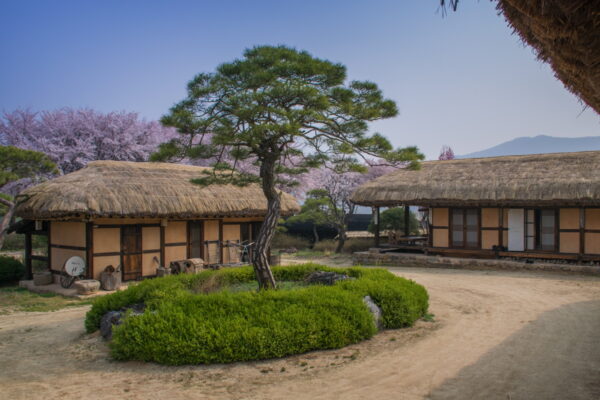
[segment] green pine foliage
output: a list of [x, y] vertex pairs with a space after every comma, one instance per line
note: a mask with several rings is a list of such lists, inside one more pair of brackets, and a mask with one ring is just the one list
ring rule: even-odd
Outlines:
[[178, 275], [144, 281], [123, 291], [98, 298], [85, 318], [87, 332], [97, 331], [102, 316], [107, 312], [137, 303], [147, 304], [144, 315], [127, 317], [122, 325], [115, 327], [110, 345], [113, 357], [120, 360], [134, 360], [151, 361], [170, 365], [220, 363], [276, 358], [321, 349], [338, 348], [367, 339], [377, 333], [373, 320], [362, 299], [368, 294], [382, 308], [385, 328], [397, 328], [409, 326], [427, 313], [428, 297], [426, 290], [415, 282], [398, 277], [385, 270], [360, 268], [335, 269], [312, 263], [287, 267], [274, 267], [273, 272], [278, 282], [302, 281], [313, 271], [333, 271], [347, 274], [355, 279], [340, 282], [332, 286], [311, 285], [290, 290], [262, 291], [239, 291], [221, 290], [231, 286], [254, 281], [254, 273], [251, 267], [232, 268], [216, 271], [207, 271], [194, 275]]
[[58, 172], [55, 165], [48, 156], [43, 153], [35, 151], [22, 149], [12, 146], [0, 146], [0, 186], [27, 177], [35, 177], [44, 174], [54, 174]]

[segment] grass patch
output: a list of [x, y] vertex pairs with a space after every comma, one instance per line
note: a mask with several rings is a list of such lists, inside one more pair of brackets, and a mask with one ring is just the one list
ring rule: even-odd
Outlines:
[[271, 245], [274, 252], [281, 249], [286, 249], [290, 248], [303, 249], [309, 248], [311, 246], [311, 242], [305, 238], [302, 237], [281, 232], [277, 232], [274, 237]]
[[12, 287], [4, 287], [0, 288], [0, 314], [7, 314], [13, 312], [45, 312], [56, 311], [68, 307], [76, 307], [91, 304], [91, 300], [82, 300], [69, 298], [51, 293], [40, 294], [31, 292], [23, 288], [11, 286]]
[[[377, 331], [373, 320], [362, 299], [368, 294], [382, 309], [384, 326], [389, 329], [410, 326], [428, 311], [428, 295], [424, 288], [414, 282], [396, 276], [385, 270], [358, 268], [334, 269], [321, 265], [309, 263], [289, 267], [273, 267], [274, 276], [281, 285], [281, 290], [257, 292], [252, 267], [231, 268], [215, 271], [205, 271], [199, 274], [170, 276], [144, 281], [125, 290], [95, 299], [91, 310], [87, 313], [85, 322], [88, 333], [98, 329], [101, 318], [106, 312], [142, 302], [147, 306], [144, 314], [125, 318], [124, 323], [114, 328], [110, 349], [115, 359], [152, 361], [172, 365], [230, 362], [274, 358], [321, 349], [339, 348], [371, 337]], [[304, 286], [303, 280], [312, 272], [317, 270], [344, 273], [354, 278], [329, 286], [312, 285]]]
[[[374, 246], [374, 239], [370, 238], [350, 238], [346, 240], [341, 253], [345, 253], [349, 254], [360, 251], [365, 251]], [[318, 251], [325, 253], [333, 253], [337, 246], [337, 241], [332, 239], [327, 239], [319, 242], [315, 244], [313, 250]]]
[[435, 322], [435, 315], [430, 313], [426, 313], [422, 318], [424, 321], [429, 322]]
[[304, 249], [292, 254], [295, 256], [295, 257], [305, 259], [326, 257], [330, 255], [330, 252], [319, 251], [315, 250], [308, 249]]

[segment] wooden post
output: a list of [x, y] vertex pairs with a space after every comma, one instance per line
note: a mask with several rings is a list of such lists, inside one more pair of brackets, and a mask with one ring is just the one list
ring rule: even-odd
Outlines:
[[25, 275], [25, 280], [29, 280], [33, 279], [32, 270], [32, 235], [30, 231], [27, 231], [25, 235], [25, 264], [26, 268]]
[[165, 261], [165, 228], [161, 222], [160, 231], [160, 263], [163, 268], [166, 268]]
[[581, 207], [579, 210], [579, 237], [580, 241], [579, 246], [579, 254], [580, 258], [584, 255], [585, 251], [585, 208]]
[[219, 259], [220, 257], [219, 263], [222, 264], [224, 263], [224, 257], [223, 238], [223, 219], [219, 219], [219, 240], [218, 244], [219, 248]]
[[409, 236], [410, 234], [410, 225], [409, 227], [410, 221], [410, 209], [408, 205], [405, 205], [404, 208], [404, 236]]
[[87, 266], [86, 277], [89, 279], [93, 279], [94, 275], [93, 255], [94, 251], [93, 246], [93, 222], [86, 222], [86, 259]]
[[503, 224], [504, 220], [504, 208], [499, 208], [498, 211], [499, 218], [498, 219], [498, 233], [499, 231], [498, 238], [498, 243], [499, 247], [503, 247], [504, 246], [503, 239], [504, 233], [504, 228]]
[[373, 207], [375, 234], [374, 232], [375, 238], [375, 246], [376, 248], [380, 247], [380, 207]]

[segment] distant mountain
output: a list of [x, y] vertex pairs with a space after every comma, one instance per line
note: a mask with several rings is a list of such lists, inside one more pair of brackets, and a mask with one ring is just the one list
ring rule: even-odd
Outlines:
[[567, 152], [571, 152], [593, 150], [600, 150], [600, 136], [593, 136], [573, 138], [559, 137], [555, 137], [543, 135], [532, 137], [520, 137], [481, 151], [459, 156], [456, 158], [470, 158], [489, 157], [509, 155], [520, 155], [546, 153]]

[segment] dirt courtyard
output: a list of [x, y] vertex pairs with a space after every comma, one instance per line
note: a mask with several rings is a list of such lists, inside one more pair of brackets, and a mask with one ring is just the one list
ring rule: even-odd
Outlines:
[[315, 352], [279, 360], [228, 365], [171, 367], [133, 362], [115, 362], [109, 358], [106, 345], [98, 336], [84, 334], [83, 319], [88, 306], [48, 313], [18, 313], [0, 316], [0, 399], [68, 399], [75, 398], [108, 399], [403, 399], [600, 399], [600, 278], [551, 274], [430, 269], [390, 268], [394, 273], [414, 280], [424, 285], [430, 293], [430, 312], [435, 315], [433, 322], [419, 321], [414, 328], [380, 333], [370, 340], [340, 350]]

